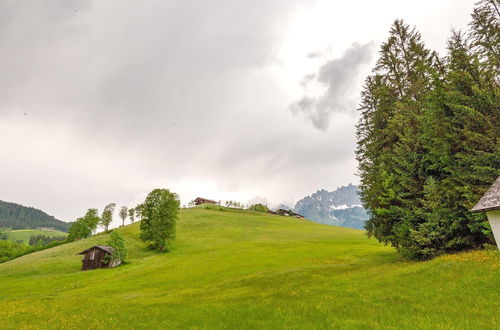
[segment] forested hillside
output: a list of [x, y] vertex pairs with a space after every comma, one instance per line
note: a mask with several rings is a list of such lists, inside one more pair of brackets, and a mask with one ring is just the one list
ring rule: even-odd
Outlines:
[[486, 243], [493, 243], [491, 230], [484, 214], [472, 214], [470, 209], [500, 174], [500, 17], [498, 0], [484, 0], [477, 3], [468, 31], [452, 31], [448, 41], [447, 53], [443, 57], [426, 47], [418, 31], [399, 20], [395, 21], [386, 42], [381, 45], [380, 56], [372, 73], [366, 80], [360, 108], [360, 120], [357, 128], [358, 144], [357, 150], [363, 203], [370, 210], [371, 217], [367, 222], [368, 233], [383, 242], [391, 244], [407, 257], [418, 259], [427, 259], [443, 253], [480, 248]]
[[8, 202], [0, 201], [0, 228], [5, 227], [13, 229], [35, 229], [38, 227], [51, 227], [55, 229], [67, 232], [71, 224], [71, 223], [64, 222], [53, 217], [40, 210], [31, 207], [27, 207], [17, 204]]

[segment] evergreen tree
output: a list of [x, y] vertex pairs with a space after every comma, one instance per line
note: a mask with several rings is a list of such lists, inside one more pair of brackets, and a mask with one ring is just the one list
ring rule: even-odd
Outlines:
[[380, 57], [372, 74], [366, 81], [360, 108], [361, 118], [357, 128], [358, 143], [357, 154], [361, 179], [361, 190], [364, 203], [371, 209], [371, 216], [366, 225], [369, 235], [373, 235], [382, 241], [399, 247], [414, 224], [421, 220], [414, 217], [414, 209], [418, 209], [423, 194], [422, 190], [423, 182], [421, 175], [422, 163], [422, 145], [419, 138], [422, 122], [422, 110], [427, 94], [431, 87], [431, 79], [435, 71], [436, 55], [425, 48], [419, 33], [400, 20], [396, 20], [391, 28], [388, 40], [381, 46]]
[[388, 41], [382, 45], [377, 65], [365, 83], [360, 108], [360, 120], [357, 126], [358, 145], [357, 150], [363, 202], [371, 212], [366, 227], [368, 234], [394, 246], [405, 256], [417, 259], [426, 259], [441, 253], [479, 247], [492, 238], [484, 215], [473, 215], [468, 211], [500, 173], [499, 106], [500, 102], [498, 80], [499, 17], [496, 0], [482, 0], [474, 11], [468, 38], [460, 32], [453, 32], [448, 45], [449, 55], [443, 60], [425, 48], [418, 33], [399, 21], [394, 22]]

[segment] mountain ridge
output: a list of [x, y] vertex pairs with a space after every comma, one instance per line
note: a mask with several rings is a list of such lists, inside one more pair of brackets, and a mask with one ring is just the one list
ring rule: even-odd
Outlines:
[[359, 188], [350, 183], [346, 186], [342, 186], [333, 191], [329, 192], [324, 189], [318, 190], [312, 194], [301, 199], [295, 204], [294, 211], [315, 222], [330, 225], [334, 225], [358, 229], [364, 229], [364, 223], [368, 216], [367, 211], [363, 208], [359, 193]]

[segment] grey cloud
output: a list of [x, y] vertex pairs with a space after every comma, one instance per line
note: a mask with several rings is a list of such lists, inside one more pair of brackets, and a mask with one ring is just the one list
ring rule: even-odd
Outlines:
[[[327, 62], [320, 67], [316, 76], [316, 80], [327, 89], [322, 95], [315, 97], [310, 97], [306, 95], [291, 104], [289, 108], [295, 114], [302, 114], [317, 128], [322, 131], [326, 131], [330, 124], [330, 118], [333, 113], [344, 113], [352, 111], [355, 107], [357, 97], [353, 95], [353, 91], [358, 91], [359, 74], [364, 65], [370, 61], [372, 56], [373, 43], [363, 44], [365, 45], [354, 44], [340, 57]], [[303, 78], [301, 85], [304, 85], [304, 81], [310, 81], [312, 76], [309, 74]]]
[[307, 58], [311, 59], [322, 58], [326, 56], [331, 52], [332, 48], [333, 47], [329, 46], [324, 49], [308, 53]]
[[310, 82], [316, 78], [316, 74], [312, 73], [304, 76], [300, 83], [301, 87], [306, 87], [309, 83]]

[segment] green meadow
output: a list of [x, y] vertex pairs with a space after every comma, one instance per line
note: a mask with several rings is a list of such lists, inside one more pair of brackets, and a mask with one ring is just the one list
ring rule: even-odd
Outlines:
[[181, 210], [177, 228], [177, 238], [171, 252], [164, 254], [149, 250], [139, 238], [139, 223], [118, 229], [125, 235], [129, 252], [128, 263], [116, 268], [82, 272], [80, 251], [108, 240], [105, 234], [38, 252], [0, 264], [0, 329], [147, 329], [170, 328], [207, 329], [262, 329], [279, 328], [302, 329], [348, 328], [421, 329], [500, 329], [500, 256], [498, 251], [480, 251], [444, 256], [425, 262], [412, 262], [402, 259], [394, 249], [367, 238], [363, 231], [317, 224], [305, 220], [276, 216], [241, 210], [192, 208]]
[[61, 231], [53, 230], [42, 230], [28, 229], [24, 229], [22, 230], [13, 230], [8, 232], [8, 238], [6, 239], [13, 241], [23, 241], [24, 243], [28, 243], [30, 239], [31, 236], [36, 235], [43, 235], [49, 237], [62, 237], [67, 236], [67, 233]]

